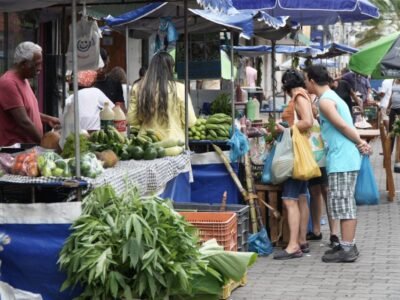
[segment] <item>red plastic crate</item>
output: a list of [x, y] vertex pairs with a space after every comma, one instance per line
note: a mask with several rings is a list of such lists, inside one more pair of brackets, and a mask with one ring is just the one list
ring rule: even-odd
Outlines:
[[215, 238], [219, 245], [223, 246], [226, 251], [237, 251], [237, 218], [235, 212], [179, 212], [185, 219], [187, 221], [195, 226], [198, 230], [199, 237], [201, 242], [203, 242]]

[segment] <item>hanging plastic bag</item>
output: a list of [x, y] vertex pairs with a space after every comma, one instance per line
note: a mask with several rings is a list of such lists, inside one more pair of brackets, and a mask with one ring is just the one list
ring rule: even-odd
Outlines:
[[272, 172], [272, 180], [273, 184], [277, 184], [281, 183], [291, 177], [292, 177], [293, 167], [293, 159], [294, 161], [293, 153], [293, 148], [291, 134], [289, 128], [285, 128], [283, 132], [281, 140], [276, 144], [275, 154], [272, 161], [271, 174]]
[[76, 31], [77, 37], [76, 43], [77, 44], [73, 45], [72, 34], [72, 30], [70, 26], [70, 37], [69, 41], [68, 50], [66, 57], [67, 70], [72, 70], [73, 59], [72, 58], [73, 47], [76, 45], [78, 70], [96, 70], [100, 68], [104, 67], [104, 63], [100, 55], [100, 38], [102, 38], [101, 31], [98, 26], [96, 20], [90, 20], [84, 16], [77, 23]]
[[316, 162], [307, 136], [303, 134], [302, 135], [296, 125], [292, 127], [293, 134], [292, 138], [293, 140], [293, 151], [294, 155], [293, 172], [292, 178], [305, 181], [313, 178], [321, 176], [320, 168]]
[[355, 189], [355, 199], [357, 205], [377, 205], [379, 202], [380, 196], [376, 181], [372, 167], [369, 158], [370, 157], [366, 155], [362, 157], [360, 170], [358, 174]]
[[267, 232], [265, 228], [263, 228], [258, 232], [250, 235], [248, 239], [249, 250], [248, 251], [250, 252], [254, 252], [261, 256], [266, 256], [272, 253], [273, 249], [272, 244], [268, 236]]
[[271, 149], [264, 162], [264, 166], [262, 175], [261, 180], [262, 183], [267, 184], [272, 184], [272, 162], [275, 154], [276, 144], [274, 144]]
[[246, 136], [242, 133], [241, 133], [239, 129], [235, 126], [235, 128], [234, 132], [232, 136], [227, 143], [230, 147], [230, 158], [231, 162], [235, 162], [236, 161], [246, 154], [249, 150], [249, 144]]

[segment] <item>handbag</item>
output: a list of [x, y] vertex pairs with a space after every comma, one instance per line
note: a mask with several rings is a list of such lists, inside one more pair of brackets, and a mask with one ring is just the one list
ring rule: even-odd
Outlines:
[[317, 163], [319, 167], [325, 167], [326, 165], [326, 154], [324, 142], [322, 138], [320, 125], [317, 119], [314, 119], [313, 125], [309, 131], [309, 135], [308, 138], [314, 157], [314, 158]]
[[264, 162], [263, 173], [262, 172], [261, 182], [265, 184], [272, 184], [272, 162], [275, 154], [276, 144], [274, 144], [271, 149]]
[[271, 172], [272, 178], [272, 184], [278, 184], [283, 182], [292, 176], [293, 168], [293, 159], [294, 161], [293, 152], [293, 147], [291, 135], [289, 128], [285, 128], [283, 132], [281, 140], [277, 142], [274, 156], [272, 160]]
[[293, 169], [293, 178], [306, 181], [312, 178], [321, 176], [320, 168], [316, 162], [307, 136], [301, 133], [300, 132], [296, 125], [292, 126], [293, 136], [292, 135], [293, 142], [293, 152], [294, 156]]
[[379, 202], [380, 196], [376, 181], [372, 167], [369, 158], [366, 154], [362, 156], [361, 166], [357, 177], [355, 189], [355, 199], [357, 205], [377, 205]]

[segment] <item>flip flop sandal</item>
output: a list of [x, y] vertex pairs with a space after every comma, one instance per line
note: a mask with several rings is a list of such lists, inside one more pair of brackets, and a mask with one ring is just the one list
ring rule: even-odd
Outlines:
[[302, 253], [309, 253], [310, 251], [309, 243], [304, 243], [306, 244], [301, 244], [300, 246]]
[[276, 252], [275, 251], [273, 258], [273, 259], [278, 260], [286, 260], [295, 258], [299, 258], [303, 256], [303, 252], [300, 250], [297, 251], [293, 253], [289, 253], [285, 250], [280, 250]]

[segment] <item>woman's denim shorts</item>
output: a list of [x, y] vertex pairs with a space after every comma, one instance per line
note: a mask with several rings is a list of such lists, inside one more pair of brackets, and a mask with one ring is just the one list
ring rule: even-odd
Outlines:
[[282, 199], [294, 200], [298, 200], [299, 196], [307, 196], [308, 192], [308, 182], [290, 178], [283, 183]]

